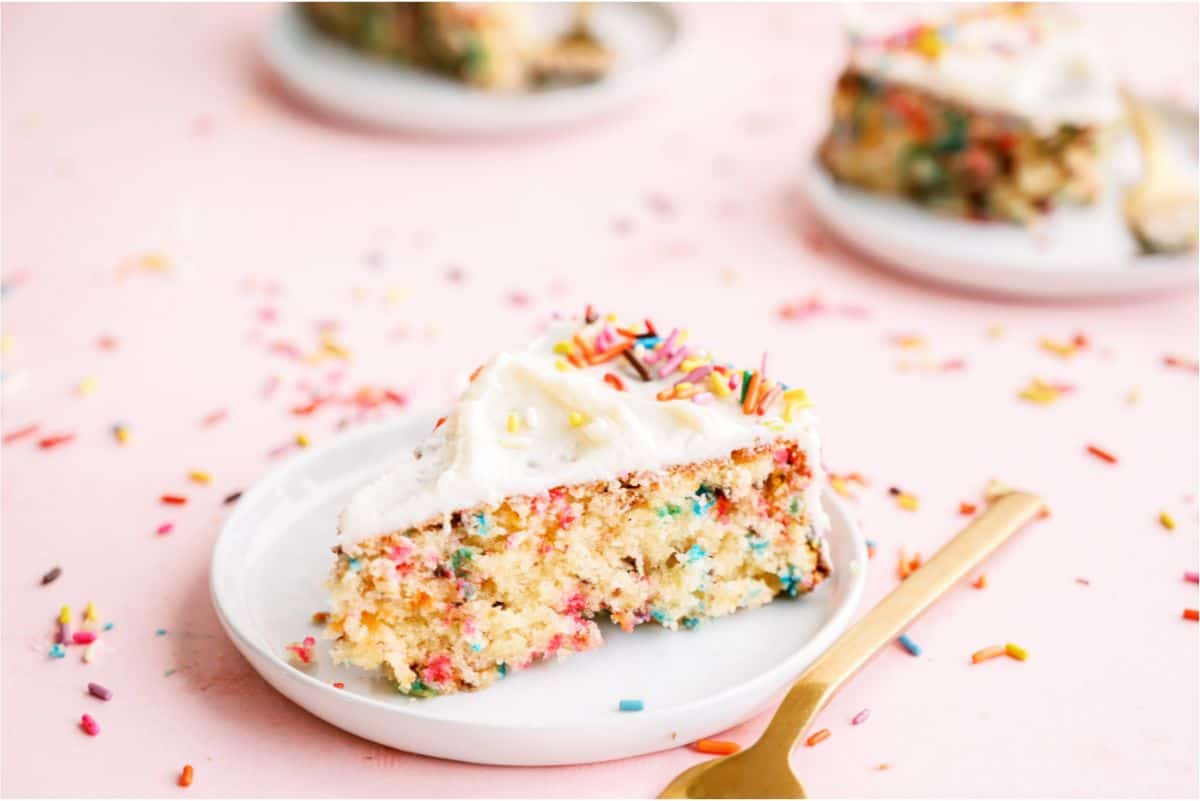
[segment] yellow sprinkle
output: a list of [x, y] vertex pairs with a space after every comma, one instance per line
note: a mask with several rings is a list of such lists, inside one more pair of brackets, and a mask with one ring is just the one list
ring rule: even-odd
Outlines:
[[563, 340], [558, 342], [554, 345], [553, 352], [562, 355], [569, 355], [573, 353], [575, 349], [575, 347], [573, 343], [567, 340]]
[[1078, 349], [1076, 345], [1070, 342], [1064, 342], [1045, 337], [1039, 339], [1039, 345], [1042, 349], [1054, 354], [1062, 358], [1069, 358], [1075, 355]]
[[679, 369], [682, 373], [687, 374], [698, 367], [703, 365], [705, 362], [702, 358], [690, 357], [680, 363]]
[[902, 492], [897, 496], [897, 502], [900, 507], [910, 511], [916, 511], [920, 505], [917, 497], [909, 493]]
[[211, 475], [204, 471], [194, 470], [189, 472], [189, 477], [193, 482], [208, 485], [211, 481]]
[[1005, 646], [1005, 653], [1009, 656], [1020, 661], [1026, 661], [1028, 657], [1028, 653], [1026, 649], [1014, 643], [1007, 643]]
[[84, 620], [89, 621], [94, 621], [97, 617], [95, 604], [89, 601], [86, 605], [84, 613]]
[[1021, 398], [1040, 405], [1045, 405], [1053, 402], [1057, 400], [1061, 394], [1060, 390], [1040, 379], [1036, 378], [1031, 381], [1030, 385], [1019, 391], [1018, 396]]
[[509, 433], [518, 433], [521, 426], [519, 415], [514, 412], [512, 412], [508, 415], [506, 428]]
[[941, 55], [943, 48], [943, 43], [936, 29], [928, 26], [923, 26], [913, 42], [914, 49], [923, 56], [930, 60], [935, 60]]
[[1158, 519], [1162, 526], [1168, 530], [1174, 530], [1176, 526], [1174, 519], [1166, 510], [1161, 511]]
[[1141, 398], [1140, 389], [1134, 388], [1127, 393], [1125, 400], [1128, 405], [1135, 405], [1139, 403]]
[[830, 479], [830, 485], [839, 495], [845, 498], [851, 498], [853, 497], [844, 479], [839, 476], [832, 476]]
[[786, 402], [811, 403], [806, 391], [801, 388], [797, 388], [793, 389], [789, 389], [783, 393], [783, 398]]
[[146, 270], [163, 272], [170, 269], [170, 259], [162, 253], [153, 252], [142, 255], [139, 261], [139, 266]]
[[900, 347], [906, 349], [922, 348], [926, 346], [926, 341], [923, 337], [916, 335], [901, 336], [896, 338], [895, 344]]
[[321, 348], [324, 353], [342, 359], [349, 359], [350, 355], [346, 349], [335, 341], [330, 335], [323, 335], [321, 343]]
[[577, 411], [571, 411], [568, 418], [571, 426], [576, 428], [582, 426], [586, 421], [585, 415], [581, 412]]
[[304, 433], [298, 433], [296, 436], [296, 442], [300, 447], [305, 448], [309, 446], [310, 442], [309, 438]]
[[1002, 338], [1005, 333], [1005, 326], [998, 324], [992, 324], [987, 330], [987, 336], [993, 340]]
[[97, 379], [93, 377], [86, 377], [81, 380], [77, 386], [77, 394], [82, 397], [85, 397], [93, 393], [96, 389], [98, 385]]
[[606, 321], [610, 323], [615, 323], [619, 320], [615, 313], [608, 313], [605, 317]]
[[681, 345], [688, 339], [689, 335], [689, 329], [682, 329], [680, 333], [675, 342], [676, 346]]
[[65, 605], [61, 607], [59, 618], [58, 619], [59, 623], [65, 624], [69, 623], [71, 619], [71, 611], [69, 606]]
[[131, 438], [131, 433], [128, 428], [121, 426], [115, 429], [115, 436], [120, 443], [127, 444]]
[[709, 374], [710, 391], [717, 397], [726, 397], [730, 395], [731, 391], [728, 386], [728, 380], [723, 374], [715, 372]]
[[561, 358], [557, 358], [554, 363], [557, 370], [562, 371], [567, 371], [572, 369], [572, 366], [565, 360]]

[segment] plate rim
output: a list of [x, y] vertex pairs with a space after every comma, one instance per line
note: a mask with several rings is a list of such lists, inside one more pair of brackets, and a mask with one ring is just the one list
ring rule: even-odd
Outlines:
[[[293, 3], [287, 3], [266, 22], [258, 41], [259, 52], [272, 72], [290, 92], [325, 112], [375, 129], [466, 138], [519, 134], [567, 127], [614, 111], [654, 88], [680, 61], [690, 37], [686, 16], [675, 9], [672, 3], [655, 1], [635, 4], [658, 16], [668, 34], [667, 42], [651, 63], [586, 84], [560, 87], [549, 92], [508, 95], [474, 91], [462, 84], [419, 68], [375, 62], [346, 46], [331, 42], [346, 59], [346, 63], [365, 70], [388, 68], [407, 72], [412, 79], [436, 81], [467, 104], [475, 94], [484, 102], [481, 107], [510, 103], [512, 111], [543, 110], [549, 118], [540, 117], [465, 124], [455, 121], [448, 124], [444, 115], [438, 115], [432, 122], [414, 118], [411, 113], [399, 116], [386, 111], [364, 109], [362, 105], [330, 97], [320, 81], [305, 80], [296, 66], [298, 58], [310, 67], [321, 63], [297, 43], [291, 29], [296, 26], [311, 27]], [[586, 107], [552, 113], [546, 99], [564, 98], [577, 105], [592, 100]]]
[[[1052, 267], [1014, 267], [991, 263], [972, 264], [969, 271], [960, 270], [964, 263], [957, 255], [940, 255], [935, 248], [925, 250], [923, 259], [913, 259], [906, 243], [893, 248], [883, 247], [880, 239], [855, 235], [848, 230], [850, 223], [836, 207], [838, 202], [853, 202], [855, 198], [839, 197], [844, 192], [860, 192], [865, 199], [877, 199], [866, 191], [840, 185], [814, 154], [806, 159], [799, 183], [802, 195], [817, 221], [850, 249], [907, 275], [944, 286], [986, 293], [994, 296], [1050, 300], [1095, 299], [1148, 296], [1183, 291], [1197, 283], [1196, 253], [1174, 256], [1133, 256], [1123, 268], [1106, 270], [1077, 270]], [[1136, 269], [1153, 270], [1161, 276], [1158, 281], [1140, 281], [1132, 275]], [[910, 205], [899, 199], [879, 196], [881, 200], [903, 207]], [[1144, 264], [1150, 259], [1163, 259], [1158, 264]], [[948, 266], [932, 268], [930, 262]], [[1041, 283], [1039, 287], [1030, 286], [1031, 281]], [[985, 278], [978, 277], [981, 272], [988, 274]], [[948, 218], [945, 223], [959, 222]]]
[[[259, 644], [243, 627], [245, 615], [239, 622], [226, 607], [227, 600], [221, 589], [222, 567], [237, 531], [247, 525], [241, 519], [251, 514], [253, 506], [292, 474], [337, 448], [353, 447], [357, 442], [406, 429], [418, 430], [420, 425], [433, 422], [434, 415], [416, 413], [372, 424], [345, 433], [287, 459], [259, 478], [243, 495], [217, 535], [209, 562], [209, 599], [226, 634], [257, 674], [267, 680], [246, 649], [262, 660], [278, 675], [347, 705], [365, 707], [417, 723], [431, 723], [497, 730], [551, 731], [565, 727], [561, 722], [518, 724], [440, 717], [422, 713], [420, 709], [341, 690], [289, 665], [281, 655]], [[863, 532], [839, 498], [827, 486], [822, 488], [822, 502], [832, 519], [835, 515], [843, 521], [852, 557], [842, 569], [848, 583], [844, 599], [805, 642], [781, 662], [747, 680], [700, 699], [644, 711], [638, 719], [649, 722], [667, 716], [687, 715], [723, 703], [732, 697], [770, 684], [776, 692], [802, 670], [794, 665], [812, 664], [850, 625], [864, 595], [868, 570], [866, 540]], [[304, 704], [287, 699], [338, 728], [345, 728]], [[590, 722], [591, 727], [620, 724], [619, 718], [609, 722]], [[675, 748], [680, 744], [668, 744], [665, 749]], [[751, 709], [743, 721], [755, 714]]]

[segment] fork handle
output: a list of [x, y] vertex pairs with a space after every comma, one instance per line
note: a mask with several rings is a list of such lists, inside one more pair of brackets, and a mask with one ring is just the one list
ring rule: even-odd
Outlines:
[[779, 750], [787, 756], [814, 717], [842, 684], [851, 677], [882, 648], [890, 643], [936, 599], [978, 565], [997, 547], [1034, 518], [1044, 508], [1041, 499], [1029, 493], [1013, 492], [997, 500], [846, 632], [800, 676], [781, 704], [754, 749], [762, 751]]

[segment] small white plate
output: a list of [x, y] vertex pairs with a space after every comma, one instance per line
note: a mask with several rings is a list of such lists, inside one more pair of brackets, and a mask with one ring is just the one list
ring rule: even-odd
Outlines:
[[[936, 215], [916, 205], [893, 198], [875, 195], [836, 182], [815, 159], [808, 163], [801, 184], [814, 214], [843, 241], [880, 261], [912, 275], [946, 285], [1017, 297], [1053, 299], [1077, 299], [1131, 295], [1195, 287], [1198, 272], [1196, 252], [1179, 256], [1141, 255], [1122, 218], [1121, 203], [1122, 190], [1136, 179], [1140, 169], [1137, 147], [1131, 135], [1124, 135], [1115, 143], [1108, 189], [1098, 206], [1087, 209], [1059, 207], [1044, 225], [1034, 229], [997, 222], [974, 222]], [[1165, 110], [1162, 116], [1176, 156], [1191, 176], [1196, 176], [1196, 116], [1185, 112]]]
[[[862, 596], [867, 561], [864, 538], [839, 502], [826, 491], [824, 502], [834, 525], [829, 539], [834, 575], [813, 593], [704, 623], [695, 630], [674, 632], [647, 624], [628, 634], [604, 622], [604, 645], [597, 650], [531, 666], [480, 692], [411, 700], [360, 669], [334, 666], [310, 615], [327, 607], [323, 584], [334, 557], [336, 515], [354, 489], [386, 469], [396, 454], [414, 446], [432, 429], [433, 419], [418, 418], [361, 429], [298, 456], [269, 475], [243, 496], [218, 537], [211, 564], [211, 595], [223, 627], [254, 669], [289, 699], [341, 729], [397, 749], [461, 761], [510, 765], [568, 764], [617, 759], [676, 747], [732, 727], [757, 713], [845, 630]], [[310, 635], [318, 638], [316, 666], [302, 671], [287, 662], [285, 644]], [[622, 698], [643, 699], [645, 711], [620, 713], [616, 706]]]
[[[294, 6], [287, 5], [268, 27], [263, 44], [266, 61], [294, 92], [321, 109], [374, 126], [429, 133], [481, 135], [514, 133], [571, 123], [609, 112], [656, 85], [678, 51], [683, 29], [678, 15], [665, 3], [617, 4], [594, 4], [591, 22], [596, 33], [617, 52], [612, 73], [595, 83], [514, 94], [490, 93], [474, 89], [440, 75], [401, 64], [371, 59], [317, 32]], [[571, 4], [536, 3], [525, 6], [534, 30], [560, 31], [570, 19]]]

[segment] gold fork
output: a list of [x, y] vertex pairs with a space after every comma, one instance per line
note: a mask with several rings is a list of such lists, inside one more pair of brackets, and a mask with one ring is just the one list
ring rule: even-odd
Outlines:
[[736, 754], [698, 764], [678, 775], [659, 797], [664, 798], [804, 798], [804, 789], [790, 768], [790, 754], [798, 739], [840, 686], [882, 648], [893, 642], [922, 611], [987, 557], [999, 545], [1033, 519], [1043, 507], [1040, 497], [1015, 491], [996, 500], [987, 509], [844, 634], [802, 674], [785, 697], [762, 736], [752, 746]]

